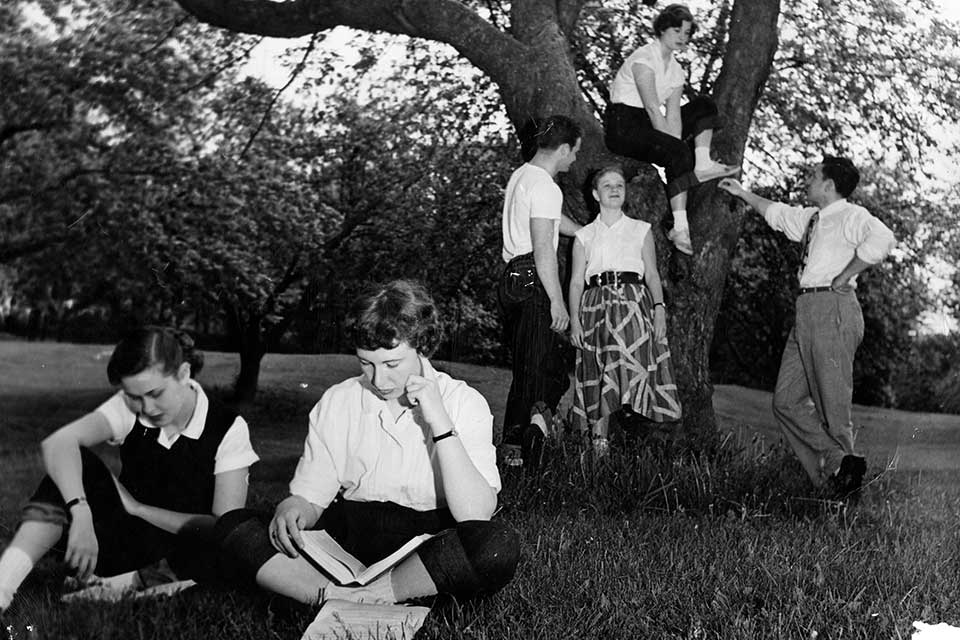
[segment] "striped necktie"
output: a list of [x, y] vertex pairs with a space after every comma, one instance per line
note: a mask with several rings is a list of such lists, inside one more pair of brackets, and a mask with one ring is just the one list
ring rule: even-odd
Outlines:
[[799, 279], [800, 279], [809, 259], [810, 249], [810, 243], [814, 230], [819, 219], [819, 209], [810, 218], [801, 242], [801, 263], [797, 273]]

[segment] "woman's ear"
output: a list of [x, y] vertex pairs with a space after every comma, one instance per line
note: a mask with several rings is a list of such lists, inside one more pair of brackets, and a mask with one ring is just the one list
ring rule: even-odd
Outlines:
[[191, 377], [191, 367], [190, 363], [185, 361], [178, 368], [176, 374], [178, 381], [183, 382]]

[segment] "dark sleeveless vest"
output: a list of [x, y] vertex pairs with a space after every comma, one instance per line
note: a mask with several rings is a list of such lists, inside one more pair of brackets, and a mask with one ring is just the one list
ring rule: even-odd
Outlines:
[[146, 427], [138, 420], [120, 447], [122, 469], [119, 480], [138, 501], [148, 505], [185, 513], [209, 514], [212, 509], [215, 481], [214, 470], [216, 453], [225, 435], [237, 417], [236, 412], [208, 398], [208, 409], [203, 432], [197, 440], [181, 435], [169, 450], [157, 443], [158, 429]]

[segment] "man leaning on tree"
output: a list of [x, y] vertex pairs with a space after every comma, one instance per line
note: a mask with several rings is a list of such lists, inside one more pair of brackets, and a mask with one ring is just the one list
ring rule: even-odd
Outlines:
[[847, 200], [859, 182], [859, 172], [848, 158], [825, 156], [809, 175], [807, 195], [813, 207], [794, 207], [768, 200], [744, 189], [736, 179], [723, 179], [718, 186], [742, 200], [761, 213], [771, 228], [784, 233], [790, 240], [801, 243], [802, 264], [798, 272], [800, 289], [796, 304], [795, 322], [784, 348], [773, 401], [773, 411], [785, 437], [815, 485], [829, 485], [840, 498], [859, 492], [866, 469], [865, 458], [855, 453], [852, 417], [853, 367], [855, 353], [863, 337], [864, 323], [856, 292], [857, 274], [885, 259], [896, 244], [892, 231], [864, 208]]

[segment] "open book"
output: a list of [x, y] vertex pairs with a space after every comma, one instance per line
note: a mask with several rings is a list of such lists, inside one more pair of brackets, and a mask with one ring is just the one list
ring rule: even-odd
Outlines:
[[303, 542], [301, 550], [306, 557], [318, 565], [335, 579], [340, 585], [357, 584], [364, 585], [382, 574], [408, 556], [423, 543], [434, 536], [433, 534], [423, 534], [416, 536], [385, 558], [368, 567], [350, 554], [324, 530], [306, 530], [300, 532]]

